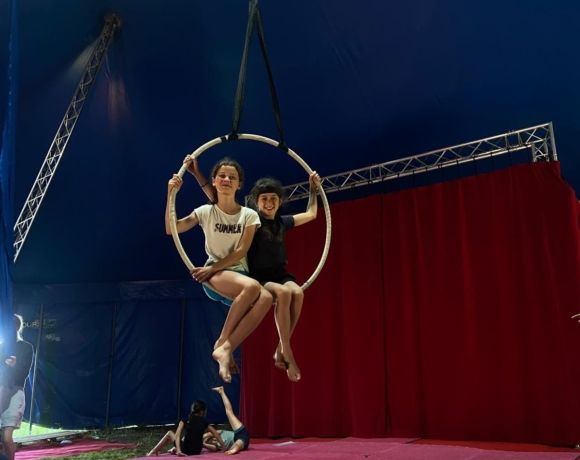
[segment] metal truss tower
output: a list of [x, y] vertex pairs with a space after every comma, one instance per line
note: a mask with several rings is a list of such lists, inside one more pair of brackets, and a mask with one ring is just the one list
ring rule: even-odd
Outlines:
[[14, 229], [15, 240], [14, 244], [15, 252], [14, 260], [16, 261], [28, 234], [60, 161], [63, 155], [87, 99], [116, 30], [120, 25], [120, 19], [115, 14], [106, 14], [105, 19], [105, 24], [100, 35], [96, 41], [94, 48], [82, 74], [79, 84], [51, 145], [47, 155], [17, 220]]
[[[490, 158], [526, 149], [530, 149], [533, 162], [544, 161], [557, 161], [557, 154], [552, 123], [544, 124], [483, 139], [392, 161], [321, 178], [321, 184], [326, 194], [356, 187], [364, 186], [428, 171], [462, 164]], [[284, 187], [288, 201], [296, 201], [309, 197], [309, 181]]]

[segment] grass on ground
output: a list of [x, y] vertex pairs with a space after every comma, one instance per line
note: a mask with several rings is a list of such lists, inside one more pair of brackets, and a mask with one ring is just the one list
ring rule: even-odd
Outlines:
[[41, 435], [56, 432], [54, 433], [60, 432], [65, 430], [42, 427], [37, 425], [32, 425], [32, 429], [30, 432], [30, 426], [27, 422], [22, 422], [19, 430], [14, 431], [14, 437], [16, 438], [30, 436]]
[[[51, 457], [40, 458], [39, 460], [63, 460], [67, 459], [84, 460], [124, 460], [141, 457], [145, 456], [157, 443], [165, 434], [169, 430], [175, 430], [176, 426], [157, 426], [154, 427], [109, 428], [100, 430], [89, 430], [89, 437], [113, 443], [134, 444], [137, 448], [129, 449], [116, 449], [108, 451], [94, 452], [73, 456]], [[44, 434], [64, 430], [56, 430], [33, 426], [33, 434]], [[215, 429], [231, 429], [226, 425], [216, 425]], [[28, 435], [28, 426], [26, 426], [26, 432], [21, 435]], [[170, 449], [172, 445], [168, 443], [166, 450]], [[39, 431], [35, 433], [35, 429]]]
[[62, 460], [67, 459], [90, 460], [125, 460], [145, 456], [156, 444], [169, 429], [175, 429], [175, 427], [135, 427], [133, 428], [112, 428], [90, 431], [89, 436], [93, 438], [114, 443], [132, 444], [136, 445], [136, 448], [130, 449], [117, 449], [106, 451], [94, 452], [73, 456], [65, 456], [54, 458], [42, 458], [38, 460]]

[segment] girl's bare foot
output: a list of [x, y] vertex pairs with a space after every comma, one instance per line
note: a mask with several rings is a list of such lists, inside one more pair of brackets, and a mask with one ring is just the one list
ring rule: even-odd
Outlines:
[[275, 353], [273, 357], [275, 361], [275, 367], [282, 370], [286, 370], [287, 368], [285, 362], [284, 357], [282, 353], [281, 344], [279, 343]]
[[234, 455], [241, 451], [242, 450], [242, 446], [238, 445], [240, 444], [236, 442], [231, 449], [225, 452], [225, 454], [230, 455]]
[[285, 363], [288, 377], [291, 381], [296, 382], [300, 380], [301, 376], [300, 371], [294, 358], [293, 353], [290, 346], [285, 346], [283, 349]]
[[220, 387], [216, 387], [212, 388], [212, 390], [217, 392], [221, 394], [224, 391], [223, 386], [218, 386]]
[[231, 383], [230, 364], [231, 351], [229, 346], [227, 346], [227, 342], [213, 351], [212, 355], [213, 359], [219, 363], [219, 374], [222, 379], [227, 383]]
[[287, 373], [288, 377], [291, 381], [296, 382], [300, 380], [301, 378], [300, 370], [297, 365], [295, 361], [293, 359], [288, 361], [287, 360], [288, 366]]
[[[238, 374], [240, 373], [240, 369], [236, 362], [234, 358], [233, 353], [231, 353], [229, 370], [231, 374]], [[225, 341], [221, 340], [218, 337], [218, 339], [214, 345], [214, 350], [215, 350], [221, 346]]]

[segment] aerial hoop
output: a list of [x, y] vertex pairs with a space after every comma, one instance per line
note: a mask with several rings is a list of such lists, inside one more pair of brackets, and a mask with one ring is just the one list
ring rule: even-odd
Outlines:
[[[204, 144], [190, 155], [195, 159], [206, 150], [220, 143], [239, 139], [252, 140], [269, 144], [283, 151], [289, 155], [303, 167], [309, 175], [314, 171], [293, 151], [287, 147], [285, 142], [279, 105], [275, 89], [272, 71], [266, 49], [264, 33], [258, 0], [249, 0], [249, 9], [245, 43], [242, 57], [234, 106], [234, 113], [232, 130], [229, 135], [216, 138]], [[254, 27], [256, 26], [264, 62], [266, 67], [275, 118], [280, 138], [280, 143], [263, 136], [249, 134], [238, 134], [238, 129], [240, 124], [244, 99], [246, 71], [251, 39]], [[303, 291], [310, 286], [320, 273], [328, 255], [331, 236], [331, 219], [329, 205], [323, 189], [320, 185], [318, 188], [324, 205], [326, 222], [326, 238], [323, 252], [320, 262], [312, 275], [302, 286]], [[169, 200], [169, 214], [171, 233], [179, 254], [189, 270], [195, 268], [184, 251], [177, 232], [177, 222], [175, 210], [176, 189], [172, 189]], [[189, 164], [184, 163], [177, 174], [182, 178]], [[210, 283], [206, 282], [205, 286], [223, 297]]]
[[[326, 223], [326, 236], [325, 243], [321, 259], [313, 274], [310, 277], [301, 287], [304, 290], [310, 286], [320, 273], [326, 261], [329, 250], [331, 238], [331, 217], [329, 205], [323, 187], [319, 185], [318, 189], [324, 206]], [[195, 268], [186, 253], [181, 243], [177, 229], [177, 221], [175, 207], [175, 203], [177, 191], [174, 187], [170, 192], [169, 204], [170, 208], [169, 213], [171, 234], [179, 254], [189, 270]], [[212, 140], [204, 144], [190, 155], [196, 160], [203, 152], [216, 145], [229, 140], [229, 136], [224, 136]], [[279, 147], [279, 142], [266, 137], [252, 134], [237, 134], [237, 139], [257, 141]], [[306, 162], [293, 151], [289, 148], [282, 149], [302, 166], [310, 176], [313, 172]], [[184, 163], [181, 167], [177, 174], [181, 179], [189, 165], [188, 163]], [[215, 292], [217, 292], [209, 282], [205, 282], [204, 285]]]

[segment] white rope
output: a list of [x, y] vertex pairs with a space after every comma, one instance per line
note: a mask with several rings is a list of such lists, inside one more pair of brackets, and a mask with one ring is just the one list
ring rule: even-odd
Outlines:
[[[329, 250], [331, 238], [331, 217], [329, 205], [326, 195], [322, 186], [318, 186], [324, 207], [326, 222], [326, 236], [325, 243], [321, 259], [313, 274], [310, 277], [301, 287], [304, 290], [311, 285], [320, 273], [326, 261]], [[188, 257], [181, 243], [177, 229], [177, 221], [175, 208], [176, 190], [174, 187], [170, 192], [169, 204], [170, 208], [169, 213], [171, 233], [178, 252], [188, 269], [191, 270], [195, 267]], [[252, 134], [238, 134], [238, 139], [259, 141], [273, 146], [278, 148], [279, 143], [269, 138]], [[222, 142], [222, 138], [216, 138], [204, 144], [190, 155], [195, 159], [199, 156], [206, 150]], [[288, 149], [288, 154], [303, 167], [310, 176], [313, 172], [304, 160], [297, 155], [293, 150]], [[182, 179], [189, 165], [184, 163], [177, 174]], [[231, 300], [217, 291], [210, 283], [206, 282], [203, 284], [213, 291]]]

